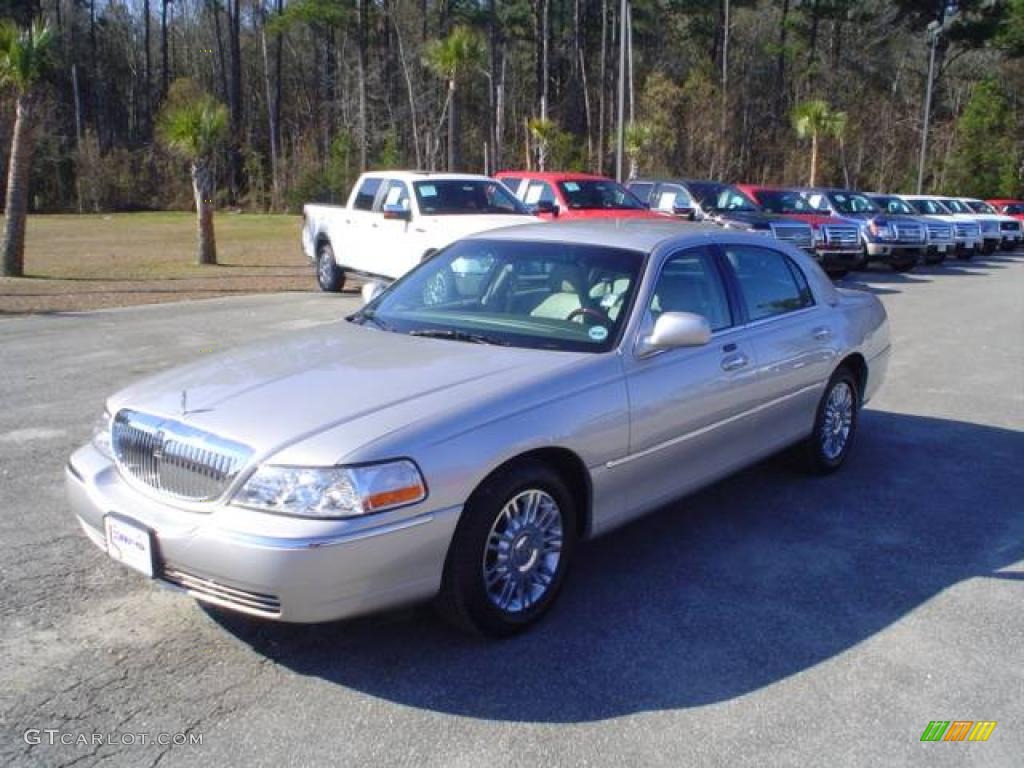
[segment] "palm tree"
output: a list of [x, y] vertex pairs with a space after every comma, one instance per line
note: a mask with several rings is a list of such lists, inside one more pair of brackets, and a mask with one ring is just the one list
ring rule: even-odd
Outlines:
[[823, 135], [839, 138], [844, 133], [846, 125], [846, 113], [837, 111], [832, 111], [827, 102], [817, 99], [813, 99], [802, 102], [794, 107], [791, 115], [795, 131], [800, 138], [811, 137], [811, 162], [809, 186], [816, 186], [818, 164], [819, 137]]
[[625, 131], [625, 151], [629, 160], [629, 179], [638, 178], [641, 157], [648, 154], [654, 145], [654, 133], [653, 126], [649, 123], [644, 121], [630, 122]]
[[16, 95], [16, 116], [12, 135], [7, 184], [3, 246], [2, 276], [21, 276], [24, 272], [24, 249], [29, 190], [29, 178], [35, 126], [36, 89], [49, 67], [49, 55], [53, 41], [52, 29], [44, 22], [38, 21], [25, 28], [19, 28], [8, 22], [0, 25], [0, 86], [12, 88]]
[[167, 101], [161, 112], [158, 124], [158, 135], [169, 150], [189, 160], [197, 215], [197, 264], [216, 264], [216, 248], [213, 222], [215, 183], [213, 164], [217, 153], [222, 149], [228, 137], [229, 116], [227, 108], [203, 90], [193, 80], [179, 79], [171, 86]]
[[482, 64], [485, 54], [484, 40], [479, 33], [462, 25], [453, 28], [446, 38], [431, 41], [426, 47], [424, 61], [427, 67], [448, 83], [448, 92], [442, 114], [442, 121], [446, 110], [448, 114], [448, 170], [456, 170], [461, 162], [458, 144], [458, 118], [456, 104], [456, 86], [462, 76]]

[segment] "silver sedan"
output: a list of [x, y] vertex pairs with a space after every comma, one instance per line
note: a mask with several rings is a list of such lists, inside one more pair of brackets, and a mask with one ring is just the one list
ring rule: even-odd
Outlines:
[[72, 455], [65, 474], [70, 504], [88, 538], [122, 564], [205, 602], [260, 617], [295, 622], [326, 621], [432, 597], [461, 626], [490, 635], [508, 634], [532, 624], [550, 608], [566, 578], [578, 541], [608, 531], [770, 454], [792, 446], [812, 471], [839, 469], [851, 450], [861, 408], [883, 381], [890, 352], [888, 324], [881, 302], [868, 293], [836, 289], [811, 258], [781, 242], [704, 225], [605, 221], [526, 225], [459, 240], [375, 297], [363, 309], [344, 320], [204, 360], [142, 381], [111, 397], [92, 441]]

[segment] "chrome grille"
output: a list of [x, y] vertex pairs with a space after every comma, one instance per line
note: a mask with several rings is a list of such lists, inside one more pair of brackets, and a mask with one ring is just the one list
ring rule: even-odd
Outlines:
[[799, 248], [808, 249], [813, 248], [813, 234], [810, 226], [805, 225], [783, 224], [772, 223], [770, 226], [776, 240], [788, 242]]
[[177, 421], [129, 410], [120, 410], [113, 421], [111, 439], [117, 465], [122, 473], [155, 490], [180, 499], [195, 501], [208, 501], [220, 497], [249, 459], [252, 452], [247, 446], [220, 438]]
[[957, 223], [955, 226], [955, 234], [958, 239], [965, 239], [970, 238], [975, 239], [980, 236], [980, 228], [977, 224], [963, 223]]
[[923, 244], [926, 240], [926, 236], [924, 228], [916, 223], [902, 222], [895, 222], [894, 227], [897, 240], [906, 243], [918, 243]]
[[228, 586], [211, 579], [201, 577], [170, 567], [165, 567], [162, 573], [162, 579], [185, 590], [191, 596], [204, 601], [264, 616], [280, 616], [280, 600], [277, 596], [253, 592]]
[[852, 247], [858, 246], [860, 241], [859, 234], [859, 230], [855, 227], [849, 226], [823, 225], [821, 229], [824, 235], [825, 242], [830, 245]]
[[942, 224], [930, 223], [928, 226], [928, 238], [929, 242], [938, 243], [947, 243], [953, 241], [953, 230], [950, 226]]
[[1003, 231], [1018, 232], [1021, 230], [1021, 223], [1018, 221], [1011, 222], [1001, 222], [1001, 228]]

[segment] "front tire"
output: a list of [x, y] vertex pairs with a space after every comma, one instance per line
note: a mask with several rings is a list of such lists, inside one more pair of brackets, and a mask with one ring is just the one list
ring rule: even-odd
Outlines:
[[850, 451], [856, 431], [860, 401], [857, 383], [849, 368], [841, 367], [832, 376], [818, 405], [813, 431], [802, 445], [806, 469], [816, 474], [826, 474], [836, 471], [842, 465]]
[[892, 262], [891, 267], [896, 273], [905, 273], [913, 270], [916, 264], [916, 260], [912, 260], [908, 261]]
[[837, 281], [843, 279], [849, 274], [849, 270], [845, 269], [838, 268], [836, 269], [827, 270], [827, 274], [833, 281]]
[[317, 280], [322, 292], [339, 292], [343, 289], [345, 281], [345, 272], [336, 262], [332, 246], [328, 242], [324, 242], [317, 251]]
[[577, 517], [576, 503], [565, 481], [550, 468], [536, 461], [523, 461], [499, 471], [474, 492], [465, 506], [448, 552], [438, 604], [442, 614], [462, 629], [492, 637], [501, 637], [520, 632], [540, 620], [554, 602], [564, 582], [575, 546]]

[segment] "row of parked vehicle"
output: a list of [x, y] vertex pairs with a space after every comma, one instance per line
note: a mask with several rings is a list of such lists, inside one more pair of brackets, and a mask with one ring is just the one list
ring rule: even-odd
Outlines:
[[937, 264], [949, 257], [971, 259], [975, 254], [1014, 249], [1023, 241], [1024, 201], [871, 193], [832, 188], [789, 188], [680, 179], [634, 179], [623, 185], [605, 177], [573, 172], [499, 172], [495, 177], [402, 171], [364, 173], [357, 181], [345, 206], [311, 204], [304, 206], [303, 249], [316, 265], [319, 285], [325, 291], [341, 291], [349, 274], [394, 280], [456, 239], [482, 231], [542, 219], [650, 218], [713, 222], [723, 227], [760, 233], [790, 244], [812, 255], [834, 280], [876, 261], [904, 273], [921, 263]]

